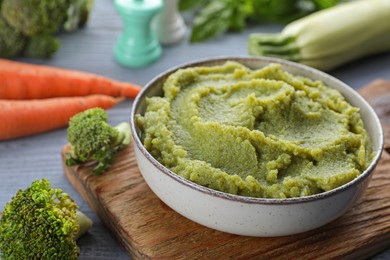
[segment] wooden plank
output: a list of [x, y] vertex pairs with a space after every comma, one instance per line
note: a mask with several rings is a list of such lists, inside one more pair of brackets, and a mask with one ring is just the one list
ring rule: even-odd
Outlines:
[[[321, 228], [308, 232], [292, 236], [269, 238], [259, 238], [240, 236], [225, 233], [206, 228], [183, 217], [172, 210], [157, 198], [144, 181], [137, 167], [132, 147], [128, 147], [118, 154], [115, 162], [109, 171], [100, 176], [92, 176], [91, 171], [91, 165], [72, 167], [64, 167], [65, 174], [71, 183], [118, 239], [129, 254], [136, 259], [143, 258], [174, 259], [225, 258], [244, 259], [252, 258], [273, 259], [315, 259], [346, 258], [353, 259], [367, 257], [384, 249], [390, 247], [390, 192], [388, 188], [390, 184], [390, 155], [385, 151], [364, 195], [356, 205], [347, 213], [335, 221]], [[362, 89], [371, 94], [370, 85]], [[62, 154], [68, 148], [65, 146]], [[384, 124], [384, 129], [389, 127]]]

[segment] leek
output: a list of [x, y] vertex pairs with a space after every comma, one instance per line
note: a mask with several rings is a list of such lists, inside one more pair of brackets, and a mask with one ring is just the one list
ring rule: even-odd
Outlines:
[[346, 2], [330, 8], [312, 14], [288, 24], [280, 33], [274, 34], [265, 34], [257, 33], [249, 35], [248, 48], [249, 55], [260, 56], [271, 56], [298, 62], [326, 71], [333, 69], [341, 65], [359, 58], [388, 51], [390, 51], [390, 0], [356, 0], [354, 1]]

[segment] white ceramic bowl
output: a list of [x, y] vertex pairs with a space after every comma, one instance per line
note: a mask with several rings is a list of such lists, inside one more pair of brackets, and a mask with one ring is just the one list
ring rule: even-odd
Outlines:
[[[332, 221], [350, 209], [366, 188], [373, 170], [378, 162], [383, 148], [383, 134], [380, 122], [374, 111], [364, 99], [353, 89], [337, 79], [315, 69], [295, 63], [272, 58], [234, 57], [224, 57], [198, 61], [173, 68], [159, 75], [150, 81], [136, 99], [133, 106], [131, 117], [131, 127], [134, 140], [134, 148], [139, 168], [146, 182], [156, 195], [165, 203], [177, 212], [191, 220], [214, 229], [234, 234], [250, 236], [278, 236], [294, 234], [314, 229]], [[145, 97], [162, 96], [162, 84], [170, 74], [180, 68], [197, 66], [221, 64], [228, 60], [237, 61], [253, 69], [258, 69], [272, 62], [282, 63], [283, 69], [295, 75], [301, 75], [313, 79], [321, 80], [330, 87], [339, 90], [351, 104], [360, 108], [362, 118], [372, 142], [373, 150], [376, 154], [370, 166], [358, 177], [349, 183], [330, 191], [306, 197], [282, 199], [270, 199], [246, 197], [224, 193], [201, 186], [183, 178], [172, 172], [153, 158], [143, 145], [139, 137], [140, 131], [135, 121], [135, 114], [143, 114], [145, 110]]]

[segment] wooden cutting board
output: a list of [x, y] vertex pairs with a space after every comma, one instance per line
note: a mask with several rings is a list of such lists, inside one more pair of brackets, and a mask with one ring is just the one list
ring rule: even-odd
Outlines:
[[297, 235], [271, 238], [258, 238], [233, 235], [206, 228], [183, 217], [172, 210], [155, 196], [144, 181], [137, 167], [132, 148], [127, 148], [119, 153], [115, 162], [109, 171], [100, 176], [92, 176], [91, 171], [91, 166], [64, 167], [65, 175], [81, 195], [89, 204], [122, 244], [126, 251], [135, 259], [143, 258], [150, 259], [300, 259], [324, 259], [345, 258], [352, 259], [363, 258], [390, 247], [390, 93], [390, 82], [379, 80], [363, 88], [361, 92], [377, 111], [380, 116], [386, 132], [386, 149], [376, 169], [367, 191], [357, 204], [348, 212], [340, 218], [321, 228]]

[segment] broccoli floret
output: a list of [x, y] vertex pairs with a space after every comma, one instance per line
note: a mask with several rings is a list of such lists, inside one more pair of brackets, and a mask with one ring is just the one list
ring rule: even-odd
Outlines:
[[60, 28], [62, 23], [67, 19], [67, 13], [66, 11], [70, 4], [71, 0], [3, 0], [2, 5], [2, 16], [13, 28], [27, 36], [33, 36], [39, 34], [48, 34], [57, 32]]
[[23, 53], [25, 57], [42, 58], [48, 58], [52, 56], [58, 49], [60, 46], [60, 41], [52, 36], [53, 35], [45, 34], [47, 35], [42, 35], [30, 37], [27, 42], [26, 46]]
[[92, 161], [98, 162], [93, 171], [94, 175], [99, 175], [108, 169], [113, 161], [115, 155], [118, 150], [123, 148], [130, 143], [131, 135], [129, 124], [125, 122], [121, 123], [115, 127], [110, 126], [107, 122], [108, 118], [105, 110], [98, 108], [92, 108], [77, 114], [70, 119], [68, 130], [68, 141], [70, 144], [70, 149], [66, 157], [66, 165], [69, 166], [77, 165]]
[[26, 41], [26, 37], [20, 33], [16, 31], [6, 23], [6, 22], [1, 16], [0, 19], [0, 57], [6, 58], [18, 55], [19, 54], [23, 51]]
[[0, 219], [0, 259], [77, 259], [80, 251], [75, 241], [80, 230], [86, 231], [93, 223], [83, 214], [77, 214], [77, 206], [69, 196], [60, 189], [52, 189], [50, 182], [46, 179], [41, 179], [33, 182], [30, 187], [24, 190], [19, 190], [13, 198], [11, 202], [7, 203]]
[[[22, 54], [32, 57], [47, 58], [51, 56], [59, 47], [59, 40], [55, 39], [52, 35], [64, 30], [69, 32], [77, 29], [86, 23], [93, 6], [94, 0], [0, 0], [0, 56], [7, 57], [15, 56]], [[27, 48], [23, 51], [23, 47]]]

